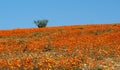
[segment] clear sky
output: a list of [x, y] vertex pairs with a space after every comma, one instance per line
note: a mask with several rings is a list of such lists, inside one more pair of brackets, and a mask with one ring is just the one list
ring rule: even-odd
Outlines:
[[0, 0], [0, 29], [7, 29], [24, 28], [28, 28], [37, 27], [33, 22], [33, 20], [46, 19], [50, 20], [49, 21], [48, 26], [58, 26], [67, 25], [84, 24], [88, 24], [105, 23], [119, 23], [120, 21], [120, 0]]

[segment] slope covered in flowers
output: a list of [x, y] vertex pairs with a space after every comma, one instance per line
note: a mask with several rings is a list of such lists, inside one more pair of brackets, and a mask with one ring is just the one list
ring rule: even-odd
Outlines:
[[0, 30], [0, 70], [4, 70], [8, 69], [13, 70], [42, 70], [40, 69], [49, 70], [47, 69], [56, 70], [119, 70], [120, 68], [120, 24], [96, 24], [92, 25], [84, 25], [64, 26], [55, 27], [39, 28], [22, 29], [4, 30]]

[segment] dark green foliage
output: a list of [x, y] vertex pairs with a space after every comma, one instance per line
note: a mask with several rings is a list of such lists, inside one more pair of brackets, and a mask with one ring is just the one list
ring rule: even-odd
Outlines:
[[44, 19], [46, 20], [39, 20], [33, 22], [40, 28], [45, 27], [46, 27], [48, 22], [48, 20]]

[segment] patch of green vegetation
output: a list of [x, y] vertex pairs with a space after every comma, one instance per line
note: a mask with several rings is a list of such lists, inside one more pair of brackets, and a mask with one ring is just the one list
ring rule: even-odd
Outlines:
[[82, 68], [80, 67], [76, 67], [72, 70], [82, 70]]
[[108, 32], [112, 31], [112, 28], [107, 28], [106, 31]]
[[103, 68], [99, 66], [98, 66], [94, 69], [97, 70], [103, 70]]

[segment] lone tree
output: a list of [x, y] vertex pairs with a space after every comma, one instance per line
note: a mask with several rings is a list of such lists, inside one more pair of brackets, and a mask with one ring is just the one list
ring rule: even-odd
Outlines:
[[33, 22], [38, 26], [38, 28], [46, 27], [48, 22], [48, 20], [46, 19], [42, 20], [38, 20]]

